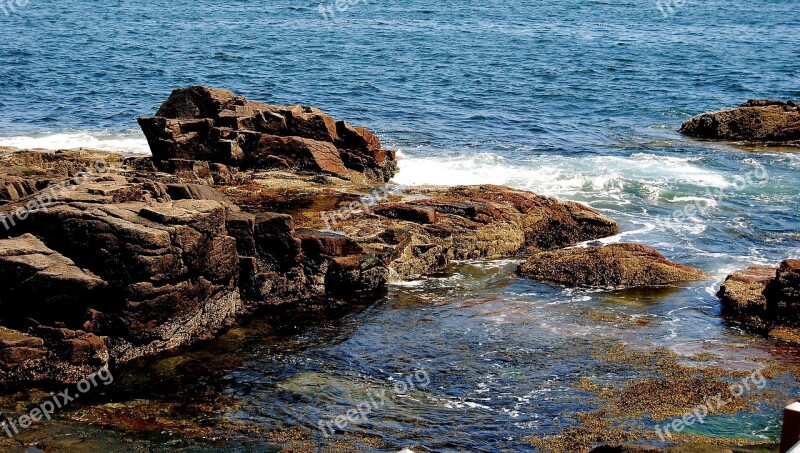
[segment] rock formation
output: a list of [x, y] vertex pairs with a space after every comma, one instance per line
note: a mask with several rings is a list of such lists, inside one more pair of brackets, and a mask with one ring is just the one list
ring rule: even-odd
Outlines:
[[223, 90], [198, 87], [176, 90], [155, 117], [139, 119], [153, 149], [153, 158], [122, 159], [119, 155], [87, 152], [0, 152], [0, 220], [0, 278], [7, 291], [0, 295], [0, 381], [7, 385], [27, 380], [73, 382], [106, 365], [114, 367], [213, 337], [254, 311], [280, 305], [289, 308], [303, 300], [322, 297], [342, 299], [383, 290], [390, 279], [413, 277], [443, 270], [452, 259], [511, 257], [535, 249], [552, 249], [618, 233], [617, 224], [589, 207], [494, 185], [387, 191], [369, 203], [356, 202], [395, 173], [394, 154], [382, 149], [378, 140], [366, 130], [335, 121], [316, 109], [252, 103]]
[[800, 260], [789, 260], [783, 261], [778, 268], [760, 267], [752, 267], [743, 271], [738, 271], [726, 278], [718, 294], [722, 302], [723, 316], [730, 320], [747, 328], [794, 342], [800, 342], [800, 290]]
[[774, 142], [795, 142], [800, 141], [800, 110], [794, 102], [785, 102], [770, 100], [751, 100], [734, 109], [717, 112], [705, 113], [694, 117], [683, 123], [680, 132], [693, 137], [741, 141]]
[[583, 247], [550, 251], [534, 252], [527, 261], [519, 266], [518, 273], [532, 279], [553, 282], [573, 286], [584, 286], [608, 288], [622, 288], [656, 286], [685, 281], [702, 279], [706, 277], [702, 271], [668, 261], [664, 256], [651, 248], [636, 244], [614, 244], [601, 247]]
[[357, 174], [362, 174], [372, 181], [387, 182], [397, 170], [395, 153], [381, 148], [380, 141], [365, 128], [353, 126], [344, 121], [337, 121], [317, 108], [302, 106], [279, 106], [250, 101], [226, 90], [197, 86], [175, 90], [153, 117], [140, 117], [139, 122], [152, 150], [154, 163], [161, 169], [173, 172], [199, 161], [201, 165], [217, 163], [244, 169], [282, 169], [330, 175], [347, 180]]

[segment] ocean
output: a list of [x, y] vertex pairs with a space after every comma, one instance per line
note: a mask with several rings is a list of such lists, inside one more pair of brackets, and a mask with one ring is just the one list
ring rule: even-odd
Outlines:
[[[513, 261], [461, 263], [448, 274], [394, 286], [381, 300], [335, 321], [310, 326], [279, 342], [255, 340], [235, 353], [242, 361], [213, 372], [218, 394], [235, 399], [223, 416], [263, 427], [308, 427], [359, 402], [356, 396], [381, 383], [424, 369], [430, 376], [430, 387], [381, 409], [369, 424], [348, 427], [348, 431], [376, 436], [396, 447], [419, 445], [431, 450], [528, 451], [530, 435], [551, 435], [576, 423], [573, 414], [595, 408], [598, 402], [576, 395], [573, 382], [588, 376], [612, 385], [631, 377], [580, 351], [596, 341], [639, 349], [665, 348], [681, 355], [714, 352], [721, 363], [742, 365], [755, 356], [790, 362], [793, 356], [769, 341], [742, 332], [722, 322], [715, 293], [722, 279], [734, 270], [800, 256], [800, 153], [742, 144], [692, 140], [677, 133], [681, 122], [698, 113], [733, 107], [751, 98], [800, 99], [800, 48], [797, 44], [797, 0], [660, 1], [638, 0], [441, 0], [292, 1], [288, 2], [180, 0], [123, 1], [29, 0], [25, 5], [0, 10], [0, 146], [53, 149], [84, 147], [147, 155], [148, 149], [135, 117], [152, 114], [174, 88], [199, 84], [225, 88], [258, 101], [312, 105], [376, 132], [386, 147], [400, 151], [400, 171], [393, 181], [404, 185], [502, 184], [591, 205], [619, 222], [623, 233], [602, 242], [637, 242], [652, 246], [674, 261], [704, 269], [712, 278], [665, 292], [625, 293], [568, 289], [515, 278]], [[774, 440], [780, 424], [780, 402], [751, 413], [720, 417], [699, 429], [702, 434]], [[588, 316], [598, 311], [625, 319], [648, 319], [647, 325], [634, 327]], [[797, 381], [774, 383], [787, 394], [797, 391]], [[194, 375], [175, 376], [193, 390]]]

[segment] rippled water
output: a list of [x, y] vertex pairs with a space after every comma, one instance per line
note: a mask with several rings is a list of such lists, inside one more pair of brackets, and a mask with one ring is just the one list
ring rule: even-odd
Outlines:
[[[583, 376], [614, 386], [634, 376], [605, 362], [596, 350], [620, 344], [645, 351], [661, 346], [682, 354], [715, 353], [725, 368], [753, 366], [752, 357], [792, 362], [795, 352], [728, 327], [719, 319], [719, 303], [714, 294], [720, 279], [735, 269], [800, 256], [800, 154], [687, 139], [675, 132], [683, 120], [699, 112], [734, 106], [750, 98], [800, 98], [796, 1], [690, 1], [666, 18], [650, 0], [453, 1], [428, 2], [388, 0], [357, 2], [328, 22], [318, 13], [318, 2], [152, 0], [148, 2], [32, 1], [8, 17], [0, 13], [0, 145], [51, 148], [82, 146], [146, 153], [147, 149], [134, 117], [154, 112], [172, 88], [194, 84], [221, 86], [262, 101], [311, 104], [376, 131], [387, 146], [401, 150], [401, 171], [394, 181], [404, 184], [498, 183], [588, 203], [619, 221], [624, 233], [607, 241], [634, 241], [654, 246], [670, 258], [706, 270], [712, 279], [669, 291], [624, 294], [564, 289], [513, 277], [514, 263], [472, 263], [456, 268], [452, 274], [392, 288], [387, 296], [368, 308], [335, 321], [320, 321], [276, 343], [273, 339], [248, 342], [214, 376], [217, 394], [234, 398], [222, 417], [262, 426], [313, 426], [361, 401], [364, 395], [416, 370], [428, 371], [431, 385], [394, 400], [364, 424], [349, 430], [376, 435], [393, 446], [420, 445], [432, 449], [531, 449], [521, 441], [527, 436], [552, 434], [574, 424], [573, 412], [598, 408], [596, 399], [573, 386]], [[754, 413], [719, 417], [701, 428], [706, 435], [775, 436], [780, 404], [771, 404]], [[797, 391], [795, 380], [772, 383], [785, 396]], [[193, 380], [193, 374], [172, 373], [165, 380]]]

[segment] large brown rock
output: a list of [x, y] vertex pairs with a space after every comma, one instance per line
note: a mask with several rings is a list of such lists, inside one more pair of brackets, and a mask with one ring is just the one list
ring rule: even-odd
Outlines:
[[698, 138], [746, 141], [773, 142], [795, 142], [800, 140], [800, 111], [795, 103], [769, 100], [752, 100], [734, 109], [716, 112], [706, 113], [696, 116], [684, 122], [680, 130], [684, 134]]
[[777, 271], [775, 278], [767, 284], [764, 293], [767, 300], [767, 311], [773, 323], [778, 325], [795, 328], [800, 327], [800, 260], [790, 259], [782, 262]]
[[51, 320], [64, 320], [76, 315], [81, 316], [88, 306], [100, 303], [107, 295], [107, 286], [106, 282], [90, 272], [77, 267], [73, 261], [47, 247], [42, 241], [30, 234], [26, 234], [17, 238], [0, 240], [0, 287], [4, 288], [0, 296], [0, 309], [6, 318], [36, 315]]
[[198, 199], [171, 200], [165, 186], [150, 181], [134, 183], [121, 176], [90, 177], [80, 184], [62, 187], [46, 208], [29, 212], [4, 233], [10, 238], [0, 240], [0, 282], [6, 290], [0, 296], [1, 320], [6, 326], [33, 332], [44, 340], [45, 354], [49, 360], [29, 363], [33, 368], [14, 368], [14, 376], [42, 379], [67, 380], [91, 373], [86, 367], [117, 364], [212, 337], [235, 317], [241, 308], [237, 283], [239, 275], [239, 258], [235, 239], [226, 233], [226, 220], [229, 210], [239, 209], [219, 201]]
[[722, 301], [722, 315], [755, 329], [762, 330], [767, 330], [767, 322], [763, 319], [767, 310], [766, 298], [763, 293], [768, 283], [776, 278], [776, 268], [764, 267], [752, 267], [745, 270], [735, 272], [726, 278], [717, 295]]
[[205, 161], [243, 168], [264, 169], [285, 169], [305, 173], [332, 175], [344, 179], [350, 179], [353, 173], [358, 173], [371, 180], [383, 182], [389, 180], [397, 170], [394, 153], [381, 149], [380, 141], [366, 129], [352, 126], [343, 121], [337, 122], [319, 109], [305, 106], [279, 106], [250, 101], [225, 90], [198, 86], [175, 90], [154, 116], [138, 118], [150, 146], [155, 164], [162, 170], [175, 171], [175, 161]]
[[783, 261], [778, 268], [760, 267], [753, 267], [743, 271], [736, 272], [728, 277], [722, 285], [718, 294], [721, 300], [724, 316], [731, 321], [760, 333], [766, 333], [795, 343], [800, 342], [800, 260], [791, 259]]
[[589, 207], [574, 203], [563, 203], [551, 198], [499, 186], [486, 185], [411, 190], [407, 200], [382, 202], [363, 210], [347, 210], [322, 213], [326, 224], [334, 230], [343, 232], [356, 241], [366, 251], [379, 255], [391, 273], [399, 278], [409, 278], [443, 270], [453, 260], [509, 257], [531, 248], [554, 248], [568, 246], [582, 241], [610, 236], [618, 233], [617, 224]]
[[685, 281], [702, 279], [707, 276], [701, 271], [668, 261], [664, 256], [651, 248], [636, 244], [613, 244], [601, 247], [585, 247], [548, 251], [534, 252], [526, 262], [519, 266], [518, 272], [523, 276], [536, 280], [548, 281], [573, 286], [584, 286], [610, 288], [623, 288], [656, 286]]

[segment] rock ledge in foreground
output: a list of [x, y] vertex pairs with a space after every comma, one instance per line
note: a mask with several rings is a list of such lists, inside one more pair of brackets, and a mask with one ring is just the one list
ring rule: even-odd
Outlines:
[[657, 286], [684, 281], [699, 280], [707, 277], [702, 271], [671, 262], [652, 248], [636, 244], [613, 244], [609, 246], [577, 248], [534, 252], [526, 262], [519, 266], [518, 271], [521, 275], [532, 279], [559, 283], [571, 286], [582, 286], [612, 288], [624, 288]]

